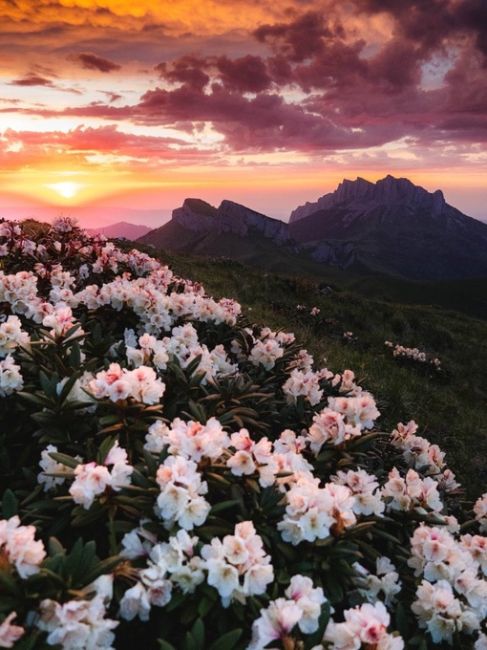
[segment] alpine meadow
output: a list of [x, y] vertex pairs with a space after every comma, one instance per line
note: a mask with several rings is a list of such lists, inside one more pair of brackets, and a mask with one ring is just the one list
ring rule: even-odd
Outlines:
[[0, 0], [0, 649], [41, 650], [487, 650], [487, 0]]

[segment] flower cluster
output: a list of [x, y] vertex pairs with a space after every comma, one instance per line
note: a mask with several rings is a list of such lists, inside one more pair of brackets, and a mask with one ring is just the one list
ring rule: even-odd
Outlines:
[[[354, 650], [360, 648], [375, 648], [379, 650], [401, 650], [405, 647], [403, 639], [398, 635], [387, 632], [390, 624], [390, 616], [382, 602], [378, 601], [373, 605], [367, 603], [344, 612], [345, 621], [338, 623], [331, 621], [326, 630], [324, 638], [326, 648], [337, 650]], [[313, 650], [318, 650], [324, 646], [319, 646]]]
[[186, 531], [181, 530], [174, 536], [170, 537], [168, 542], [153, 545], [149, 552], [149, 559], [146, 567], [138, 572], [138, 582], [132, 587], [125, 591], [120, 604], [121, 617], [128, 621], [138, 617], [143, 621], [148, 620], [152, 606], [163, 607], [169, 603], [171, 599], [173, 588], [177, 587], [184, 593], [193, 593], [196, 588], [204, 579], [203, 568], [204, 564], [201, 558], [195, 554], [195, 546], [198, 541], [198, 537], [190, 537]]
[[479, 629], [481, 621], [487, 616], [487, 583], [484, 578], [486, 566], [485, 556], [487, 549], [486, 538], [478, 536], [464, 535], [458, 541], [446, 529], [421, 526], [415, 530], [411, 542], [412, 555], [408, 563], [414, 570], [416, 575], [424, 577], [416, 592], [416, 599], [412, 606], [412, 611], [417, 615], [420, 626], [426, 628], [435, 643], [445, 640], [451, 643], [455, 633], [463, 631], [469, 634]]
[[156, 480], [160, 488], [160, 493], [157, 498], [156, 507], [156, 513], [164, 522], [165, 526], [170, 529], [176, 522], [182, 529], [189, 530], [200, 525], [206, 520], [211, 506], [204, 497], [208, 490], [207, 483], [203, 481], [194, 461], [175, 456], [169, 456], [157, 470]]
[[392, 354], [394, 358], [407, 360], [416, 363], [429, 366], [438, 371], [441, 371], [441, 360], [437, 357], [431, 355], [424, 351], [422, 351], [417, 348], [412, 348], [397, 344], [390, 341], [385, 341], [385, 346], [392, 350]]
[[16, 364], [12, 356], [10, 354], [0, 362], [0, 397], [11, 395], [17, 391], [22, 390], [24, 383], [20, 365]]
[[323, 605], [326, 601], [322, 587], [314, 587], [311, 579], [298, 574], [293, 576], [289, 586], [285, 592], [286, 598], [280, 598], [270, 602], [269, 606], [263, 611], [261, 615], [253, 624], [251, 644], [248, 646], [249, 650], [260, 650], [267, 647], [269, 643], [279, 640], [286, 641], [296, 625], [303, 634], [311, 634], [316, 632]]
[[260, 536], [256, 534], [255, 528], [251, 521], [245, 521], [236, 525], [234, 535], [226, 535], [221, 541], [217, 538], [212, 539], [211, 544], [203, 546], [201, 553], [204, 560], [204, 566], [208, 574], [207, 580], [209, 585], [213, 586], [218, 592], [224, 607], [228, 606], [233, 599], [244, 603], [247, 597], [264, 594], [268, 584], [274, 580], [274, 572], [269, 555], [265, 552], [263, 542]]
[[130, 398], [138, 402], [149, 405], [158, 403], [165, 391], [165, 385], [158, 377], [153, 368], [142, 366], [130, 371], [113, 362], [108, 370], [99, 372], [88, 384], [89, 391], [97, 399], [107, 398], [113, 402], [119, 402]]
[[21, 526], [19, 516], [14, 516], [7, 520], [0, 520], [0, 557], [3, 556], [8, 564], [14, 567], [21, 578], [25, 578], [39, 572], [39, 567], [45, 556], [45, 551], [43, 542], [39, 540], [35, 540], [36, 530], [34, 526]]
[[20, 319], [14, 315], [9, 315], [7, 320], [0, 324], [0, 358], [3, 358], [14, 353], [17, 348], [21, 348], [28, 349], [30, 346], [30, 338], [27, 332], [22, 331]]
[[118, 626], [118, 621], [107, 618], [105, 604], [102, 596], [97, 596], [90, 600], [72, 600], [62, 604], [49, 599], [42, 601], [40, 605], [41, 617], [37, 624], [38, 628], [47, 633], [47, 644], [52, 645], [59, 645], [65, 650], [76, 650], [80, 648], [96, 648], [100, 650], [110, 650], [113, 646], [115, 636], [112, 630]]
[[296, 545], [303, 541], [312, 542], [325, 539], [331, 535], [340, 535], [347, 528], [356, 523], [356, 517], [354, 513], [355, 498], [349, 488], [339, 484], [329, 483], [320, 489], [318, 479], [303, 478], [297, 480], [286, 494], [286, 507], [285, 516], [278, 526], [284, 540]]
[[[419, 434], [416, 422], [400, 423], [391, 434], [378, 430], [379, 404], [349, 369], [336, 373], [318, 365], [291, 333], [244, 322], [238, 302], [208, 296], [201, 284], [177, 277], [166, 265], [139, 250], [123, 250], [101, 237], [89, 237], [67, 218], [49, 227], [40, 224], [28, 237], [20, 224], [0, 223], [0, 415], [2, 419], [0, 561], [2, 580], [0, 647], [128, 649], [136, 640], [145, 647], [307, 648], [389, 650], [446, 643], [469, 650], [485, 650], [487, 546], [487, 494], [469, 503], [440, 449]], [[308, 306], [302, 309], [307, 322], [319, 322]]]
[[99, 464], [92, 462], [85, 464], [78, 464], [74, 470], [74, 480], [69, 489], [69, 493], [75, 503], [82, 505], [84, 508], [89, 509], [96, 497], [106, 492], [108, 488], [116, 492], [130, 485], [130, 478], [134, 469], [128, 462], [127, 452], [118, 446], [118, 442], [116, 442], [109, 452], [105, 459], [103, 464]]
[[403, 478], [397, 468], [393, 468], [389, 473], [388, 481], [384, 485], [382, 489], [382, 496], [386, 500], [387, 508], [391, 510], [401, 511], [408, 511], [419, 508], [429, 510], [435, 512], [441, 512], [443, 506], [438, 489], [438, 483], [431, 477], [422, 478], [416, 471], [409, 469]]

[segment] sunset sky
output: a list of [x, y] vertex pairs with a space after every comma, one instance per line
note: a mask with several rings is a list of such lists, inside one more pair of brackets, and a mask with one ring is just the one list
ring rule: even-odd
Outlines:
[[217, 203], [226, 197], [282, 219], [299, 204], [333, 190], [341, 179], [362, 176], [373, 181], [388, 174], [405, 176], [431, 190], [442, 188], [448, 201], [466, 213], [487, 220], [487, 2], [483, 0], [171, 0], [0, 0], [0, 216], [79, 214], [86, 225], [111, 223], [122, 218], [155, 226], [189, 195]]

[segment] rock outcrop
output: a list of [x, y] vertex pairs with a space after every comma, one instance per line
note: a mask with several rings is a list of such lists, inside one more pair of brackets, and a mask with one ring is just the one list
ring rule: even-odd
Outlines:
[[390, 175], [375, 183], [359, 178], [354, 181], [344, 180], [334, 192], [325, 195], [316, 202], [306, 204], [293, 211], [289, 224], [269, 217], [237, 203], [225, 199], [217, 208], [199, 199], [186, 199], [181, 207], [173, 210], [172, 221], [141, 238], [142, 242], [170, 250], [210, 256], [226, 256], [249, 263], [270, 264], [277, 259], [279, 268], [295, 265], [304, 268], [310, 262], [363, 272], [372, 272], [419, 280], [453, 279], [487, 277], [487, 224], [468, 217], [447, 203], [440, 190], [431, 193], [404, 178], [395, 178]]
[[346, 205], [349, 211], [361, 213], [379, 206], [387, 206], [389, 210], [393, 210], [400, 206], [406, 206], [427, 211], [431, 217], [439, 217], [452, 206], [447, 205], [440, 189], [432, 193], [404, 178], [395, 178], [389, 175], [375, 183], [370, 182], [362, 178], [358, 178], [354, 181], [344, 179], [335, 191], [324, 195], [315, 202], [308, 202], [291, 212], [289, 223], [294, 223], [318, 211]]
[[231, 233], [241, 237], [248, 237], [254, 232], [272, 240], [278, 244], [284, 244], [290, 242], [289, 228], [287, 224], [279, 220], [271, 218], [235, 202], [224, 200], [218, 208], [198, 199], [186, 199], [181, 207], [174, 210], [172, 216], [173, 221], [192, 232], [205, 233], [213, 232], [218, 233]]

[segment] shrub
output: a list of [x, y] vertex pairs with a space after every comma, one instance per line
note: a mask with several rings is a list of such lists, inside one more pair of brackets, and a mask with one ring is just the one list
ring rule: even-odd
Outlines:
[[0, 648], [130, 648], [135, 642], [146, 648], [218, 649], [275, 647], [398, 650], [404, 647], [486, 647], [481, 629], [486, 614], [487, 496], [467, 504], [440, 448], [417, 435], [416, 423], [399, 424], [391, 434], [376, 425], [380, 414], [373, 396], [357, 384], [353, 371], [338, 373], [315, 367], [313, 359], [289, 334], [245, 322], [236, 301], [211, 299], [199, 284], [176, 277], [171, 270], [138, 250], [124, 252], [102, 238], [91, 239], [65, 218], [29, 238], [18, 224], [0, 223], [0, 301], [3, 319], [0, 329], [0, 409], [4, 426], [1, 458], [3, 490], [0, 529]]

